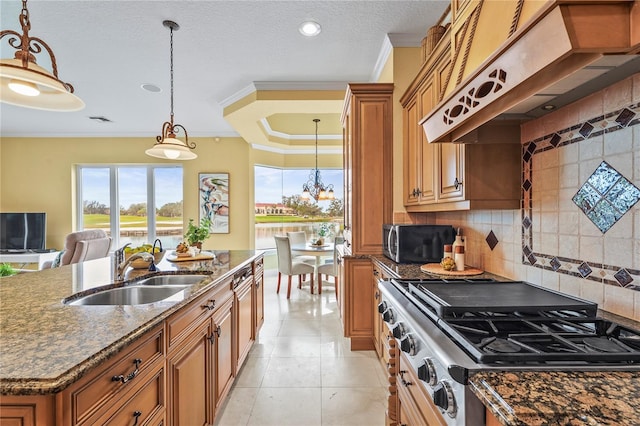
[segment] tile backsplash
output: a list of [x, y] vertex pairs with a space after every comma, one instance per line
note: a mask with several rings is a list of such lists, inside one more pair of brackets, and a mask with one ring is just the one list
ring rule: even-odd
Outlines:
[[608, 217], [592, 220], [573, 199], [605, 161], [605, 171], [615, 170], [632, 188], [640, 188], [640, 73], [632, 77], [540, 118], [523, 124], [521, 131], [523, 178], [522, 183], [522, 208], [517, 210], [411, 213], [398, 212], [393, 217], [399, 222], [450, 224], [462, 228], [467, 240], [467, 264], [516, 280], [524, 280], [596, 302], [602, 309], [640, 321], [640, 203], [627, 203], [631, 207], [624, 213], [619, 209]]

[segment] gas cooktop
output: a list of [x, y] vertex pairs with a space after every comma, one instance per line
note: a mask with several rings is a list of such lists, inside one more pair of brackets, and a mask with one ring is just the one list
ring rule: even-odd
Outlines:
[[414, 304], [477, 363], [487, 365], [576, 365], [594, 364], [611, 365], [640, 364], [640, 332], [596, 316], [597, 304], [523, 282], [501, 282], [482, 280], [392, 280], [395, 286], [407, 294]]

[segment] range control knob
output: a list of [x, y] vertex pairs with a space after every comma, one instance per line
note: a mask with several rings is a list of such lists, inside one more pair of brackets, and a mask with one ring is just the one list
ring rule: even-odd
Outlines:
[[408, 331], [407, 329], [402, 322], [399, 322], [393, 327], [392, 332], [393, 336], [398, 339], [402, 339], [407, 332]]
[[416, 341], [410, 334], [406, 334], [404, 338], [401, 339], [400, 343], [400, 347], [403, 352], [407, 353], [412, 356], [414, 356], [417, 352], [417, 346]]
[[391, 308], [387, 308], [383, 313], [383, 320], [388, 323], [390, 323], [394, 322], [394, 318], [395, 318], [394, 314]]
[[431, 358], [423, 358], [423, 364], [418, 367], [418, 378], [433, 387], [437, 384], [437, 378], [435, 366]]
[[435, 405], [439, 407], [443, 412], [447, 413], [451, 417], [455, 417], [457, 410], [456, 403], [453, 391], [448, 383], [444, 381], [440, 381], [434, 388], [433, 398]]
[[382, 314], [387, 308], [388, 306], [386, 302], [387, 301], [383, 301], [379, 304], [378, 305], [378, 313]]

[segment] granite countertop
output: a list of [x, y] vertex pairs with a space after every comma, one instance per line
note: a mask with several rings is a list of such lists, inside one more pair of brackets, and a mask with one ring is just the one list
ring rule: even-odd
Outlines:
[[[492, 371], [474, 371], [469, 380], [470, 389], [503, 425], [511, 426], [530, 425], [601, 425], [634, 426], [640, 425], [640, 399], [637, 395], [640, 391], [640, 371]], [[389, 275], [395, 278], [408, 279], [431, 278], [430, 274], [420, 271], [420, 265], [398, 264], [381, 255], [368, 256]], [[599, 316], [635, 329], [640, 329], [638, 322], [599, 310]], [[487, 273], [472, 278], [490, 278], [500, 281], [510, 281], [506, 278]]]
[[[0, 279], [0, 395], [7, 395], [55, 393], [65, 388], [108, 358], [121, 350], [146, 332], [159, 324], [170, 315], [232, 274], [239, 268], [249, 264], [263, 252], [257, 251], [215, 251], [216, 259], [202, 261], [170, 262], [164, 258], [158, 265], [159, 273], [176, 274], [205, 273], [211, 276], [190, 287], [183, 300], [124, 306], [72, 306], [64, 304], [62, 300], [78, 293], [91, 293], [104, 286], [122, 286], [122, 282], [113, 284], [112, 258], [107, 258], [35, 272], [24, 273]], [[142, 269], [129, 269], [125, 278], [126, 283], [138, 280], [155, 273]]]

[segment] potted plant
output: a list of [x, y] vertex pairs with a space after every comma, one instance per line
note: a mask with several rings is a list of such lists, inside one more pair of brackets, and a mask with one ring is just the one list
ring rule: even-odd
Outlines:
[[2, 263], [1, 265], [0, 263], [0, 277], [9, 276], [15, 275], [17, 272], [10, 264], [6, 263]]
[[210, 237], [210, 231], [211, 221], [207, 218], [202, 218], [200, 222], [199, 226], [196, 226], [193, 219], [189, 219], [187, 230], [184, 236], [190, 246], [196, 247], [201, 249], [203, 241]]
[[320, 246], [324, 244], [326, 238], [330, 237], [333, 231], [332, 226], [333, 225], [327, 222], [323, 222], [318, 225], [318, 227], [316, 233], [318, 236], [314, 244]]

